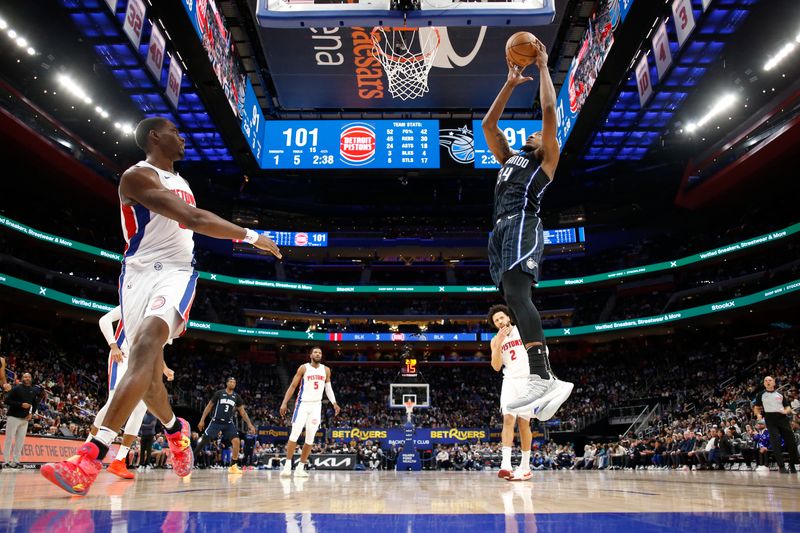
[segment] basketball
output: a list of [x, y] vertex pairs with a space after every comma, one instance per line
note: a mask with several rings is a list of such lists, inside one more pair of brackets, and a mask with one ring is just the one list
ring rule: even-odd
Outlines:
[[506, 56], [509, 61], [520, 67], [524, 67], [533, 63], [538, 55], [538, 50], [537, 46], [539, 41], [531, 32], [517, 32], [510, 37], [506, 44]]

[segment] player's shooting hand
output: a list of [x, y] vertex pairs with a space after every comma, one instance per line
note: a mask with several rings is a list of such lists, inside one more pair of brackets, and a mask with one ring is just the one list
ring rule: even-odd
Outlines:
[[533, 80], [533, 78], [528, 76], [523, 76], [523, 71], [525, 67], [520, 67], [516, 65], [507, 59], [507, 63], [509, 68], [507, 83], [513, 87], [515, 87], [519, 85]]
[[110, 356], [112, 361], [120, 364], [123, 360], [123, 354], [120, 349], [116, 344], [110, 345]]
[[338, 416], [341, 410], [341, 409], [338, 404], [333, 404], [334, 410], [334, 416]]
[[279, 259], [282, 259], [282, 255], [276, 243], [271, 239], [262, 233], [254, 244], [256, 248], [267, 251], [272, 254]]
[[279, 412], [281, 416], [285, 416], [287, 412], [287, 405], [284, 403], [283, 405], [282, 403], [279, 409]]
[[538, 50], [538, 54], [535, 61], [536, 66], [539, 70], [548, 68], [548, 56], [545, 45], [541, 41], [537, 41], [535, 45]]
[[203, 431], [205, 424], [204, 420], [201, 420], [198, 424], [197, 428], [198, 428], [199, 431]]

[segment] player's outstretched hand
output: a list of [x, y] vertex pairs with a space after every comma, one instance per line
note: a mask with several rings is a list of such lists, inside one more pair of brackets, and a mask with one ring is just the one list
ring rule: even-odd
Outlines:
[[334, 410], [334, 416], [338, 416], [341, 410], [341, 409], [338, 404], [333, 404]]
[[282, 403], [279, 409], [279, 412], [281, 416], [285, 416], [287, 412], [287, 405]]
[[276, 243], [271, 239], [262, 233], [259, 236], [258, 240], [253, 244], [256, 248], [267, 251], [272, 254], [279, 259], [282, 259], [282, 255]]
[[535, 45], [538, 50], [538, 54], [535, 61], [536, 66], [539, 70], [548, 68], [548, 56], [545, 45], [540, 41], [536, 41]]
[[507, 64], [509, 68], [507, 83], [513, 87], [515, 87], [519, 85], [533, 80], [533, 78], [528, 76], [523, 76], [523, 71], [525, 67], [520, 67], [516, 65], [507, 59]]

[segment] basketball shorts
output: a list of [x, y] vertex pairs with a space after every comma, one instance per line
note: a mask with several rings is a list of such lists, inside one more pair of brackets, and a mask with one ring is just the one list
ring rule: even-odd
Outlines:
[[212, 421], [206, 428], [204, 435], [212, 439], [217, 439], [221, 431], [222, 437], [224, 441], [230, 443], [234, 438], [238, 438], [239, 434], [236, 426], [232, 423], [221, 423]]
[[297, 442], [302, 431], [305, 429], [305, 444], [309, 445], [313, 444], [315, 435], [321, 423], [321, 402], [306, 403], [305, 401], [296, 403], [292, 418], [292, 426], [289, 440], [293, 442]]
[[503, 274], [519, 265], [522, 270], [532, 275], [537, 283], [539, 278], [539, 267], [544, 248], [544, 239], [541, 219], [529, 213], [524, 212], [513, 215], [502, 216], [497, 222], [490, 237], [488, 247], [488, 253], [491, 277], [496, 286], [500, 288]]
[[528, 376], [523, 377], [518, 377], [504, 378], [502, 384], [500, 402], [501, 413], [504, 415], [510, 414], [528, 420], [533, 419], [533, 410], [528, 406], [523, 408], [511, 410], [507, 409], [506, 405], [525, 395], [527, 391]]
[[122, 310], [122, 320], [126, 337], [132, 343], [136, 337], [139, 328], [145, 319], [151, 316], [156, 316], [164, 320], [170, 328], [170, 332], [167, 343], [182, 335], [185, 331], [194, 297], [198, 273], [189, 265], [171, 266], [156, 262], [151, 264], [142, 265], [124, 264], [119, 282], [119, 299]]

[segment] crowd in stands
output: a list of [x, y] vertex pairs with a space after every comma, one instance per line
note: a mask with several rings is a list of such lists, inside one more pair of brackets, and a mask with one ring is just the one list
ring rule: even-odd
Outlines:
[[[559, 377], [576, 382], [574, 393], [547, 427], [552, 438], [560, 431], [580, 431], [593, 422], [604, 420], [619, 406], [661, 405], [644, 427], [613, 442], [590, 443], [579, 453], [550, 443], [538, 451], [543, 468], [564, 468], [570, 455], [569, 468], [719, 468], [732, 456], [759, 467], [768, 464], [763, 427], [753, 415], [751, 403], [764, 375], [773, 375], [799, 409], [797, 388], [800, 383], [800, 347], [791, 332], [744, 340], [723, 341], [688, 332], [678, 335], [605, 343], [580, 356], [571, 351], [560, 357], [558, 346], [553, 349], [553, 367]], [[83, 437], [105, 397], [106, 349], [91, 325], [80, 325], [52, 338], [39, 330], [14, 327], [3, 331], [3, 351], [11, 371], [31, 373], [42, 394], [29, 433]], [[238, 347], [190, 340], [167, 350], [168, 364], [176, 370], [176, 378], [169, 388], [173, 401], [199, 411], [230, 374], [238, 379], [237, 390], [243, 397], [249, 414], [255, 425], [286, 426], [289, 422], [277, 412], [288, 380], [306, 355], [299, 348], [276, 355], [272, 364], [236, 351]], [[415, 424], [424, 427], [498, 428], [502, 423], [498, 407], [501, 378], [485, 362], [465, 365], [421, 366], [420, 370], [431, 391], [431, 408], [414, 410]], [[343, 412], [336, 418], [326, 402], [322, 429], [342, 427], [397, 427], [405, 420], [405, 411], [387, 409], [387, 391], [399, 372], [395, 366], [338, 365], [332, 357], [333, 381]], [[467, 444], [464, 448], [443, 448], [451, 457], [440, 464], [447, 468], [486, 468], [492, 461], [475, 462], [476, 451]], [[391, 458], [385, 449], [371, 459], [371, 446], [354, 443], [356, 453], [384, 466]], [[252, 457], [274, 457], [283, 447], [252, 442]], [[226, 447], [219, 442], [209, 449], [206, 464], [218, 464]], [[337, 449], [338, 444], [322, 442], [320, 451]], [[480, 456], [492, 456], [484, 448]]]

